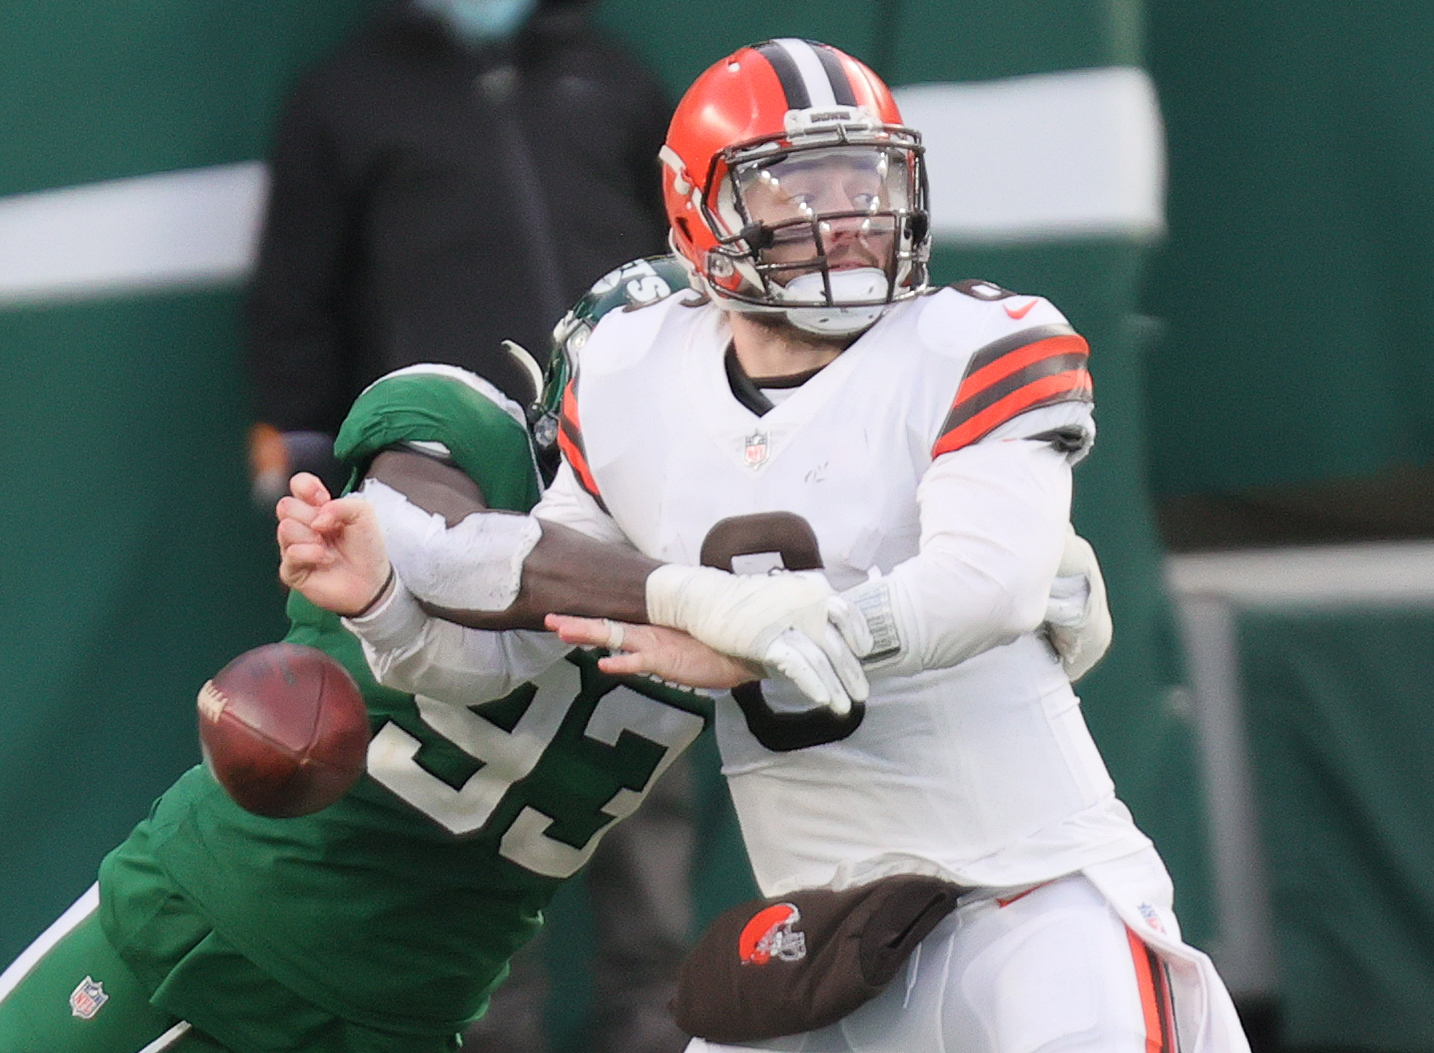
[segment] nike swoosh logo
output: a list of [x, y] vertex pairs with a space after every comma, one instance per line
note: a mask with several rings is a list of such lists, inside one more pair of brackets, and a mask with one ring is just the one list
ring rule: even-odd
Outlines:
[[1011, 319], [1016, 320], [1023, 319], [1036, 303], [1038, 299], [1033, 299], [1023, 306], [1017, 309], [1013, 309], [1010, 305], [1003, 305], [1005, 312]]

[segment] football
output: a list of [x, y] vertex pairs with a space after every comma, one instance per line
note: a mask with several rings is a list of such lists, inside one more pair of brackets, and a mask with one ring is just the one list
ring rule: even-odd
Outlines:
[[350, 790], [363, 774], [369, 737], [367, 711], [359, 688], [346, 670], [324, 652], [302, 645], [275, 643], [248, 650], [231, 661], [203, 686], [198, 695], [198, 731], [204, 763], [232, 799], [246, 810], [266, 817], [285, 818], [310, 814], [330, 805]]

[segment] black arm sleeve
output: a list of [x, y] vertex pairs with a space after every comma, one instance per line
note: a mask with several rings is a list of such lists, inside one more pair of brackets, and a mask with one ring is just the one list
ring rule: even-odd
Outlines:
[[287, 100], [277, 126], [269, 165], [270, 187], [257, 261], [246, 304], [247, 363], [257, 418], [284, 431], [307, 430], [336, 433], [352, 394], [354, 356], [345, 344], [345, 308], [354, 256], [355, 202], [343, 179], [333, 125], [325, 118], [313, 77], [303, 81]]

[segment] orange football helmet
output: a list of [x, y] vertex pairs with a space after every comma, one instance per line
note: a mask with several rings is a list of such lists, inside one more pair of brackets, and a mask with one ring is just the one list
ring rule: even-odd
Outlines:
[[930, 245], [926, 179], [920, 134], [904, 126], [889, 88], [863, 63], [827, 44], [787, 38], [746, 46], [704, 71], [679, 101], [662, 151], [663, 185], [672, 248], [692, 269], [703, 289], [729, 309], [783, 313], [797, 327], [820, 334], [850, 334], [868, 327], [891, 303], [915, 296], [926, 288]]

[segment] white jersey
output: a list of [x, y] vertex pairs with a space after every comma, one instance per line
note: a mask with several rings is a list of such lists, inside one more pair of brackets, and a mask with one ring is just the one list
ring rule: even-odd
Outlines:
[[[881, 573], [927, 632], [911, 646], [916, 665], [873, 666], [865, 721], [845, 740], [789, 752], [770, 752], [755, 739], [730, 697], [718, 705], [717, 730], [724, 766], [758, 884], [770, 896], [798, 887], [845, 886], [897, 871], [932, 872], [974, 886], [1007, 887], [1038, 882], [1140, 850], [1149, 845], [1117, 798], [1062, 667], [1037, 627], [1060, 554], [1069, 513], [1070, 466], [1093, 438], [1085, 344], [1049, 302], [967, 282], [896, 307], [818, 374], [760, 417], [734, 396], [723, 362], [730, 335], [724, 312], [687, 294], [604, 317], [583, 349], [561, 427], [567, 463], [536, 513], [604, 538], [624, 537], [646, 555], [668, 562], [699, 564], [705, 537], [721, 519], [775, 511], [794, 512], [812, 525], [829, 581], [839, 590]], [[769, 680], [762, 687], [776, 707], [796, 689]]]

